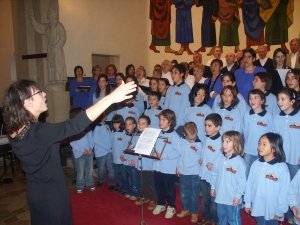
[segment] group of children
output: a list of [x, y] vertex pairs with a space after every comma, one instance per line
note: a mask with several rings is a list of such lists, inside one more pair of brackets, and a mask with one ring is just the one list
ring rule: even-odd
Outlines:
[[[85, 186], [91, 190], [95, 190], [91, 177], [93, 150], [98, 169], [98, 186], [103, 184], [105, 170], [108, 170], [109, 187], [118, 191], [139, 205], [143, 202], [149, 202], [148, 208], [155, 216], [166, 210], [165, 218], [172, 218], [176, 213], [175, 201], [176, 195], [176, 181], [179, 176], [180, 193], [182, 208], [177, 217], [191, 216], [191, 222], [201, 224], [241, 224], [240, 210], [244, 202], [245, 211], [255, 217], [257, 224], [276, 224], [284, 219], [285, 212], [289, 218], [288, 205], [294, 214], [296, 223], [300, 223], [300, 176], [298, 170], [300, 159], [300, 152], [298, 147], [300, 143], [300, 100], [299, 93], [290, 88], [285, 88], [280, 91], [277, 97], [269, 92], [272, 78], [267, 72], [256, 73], [253, 83], [254, 89], [250, 91], [247, 100], [238, 92], [234, 75], [230, 73], [223, 74], [220, 78], [222, 88], [219, 94], [212, 96], [207, 85], [197, 83], [191, 89], [183, 82], [186, 72], [183, 65], [179, 64], [173, 67], [172, 72], [173, 85], [163, 92], [163, 96], [157, 91], [150, 92], [146, 102], [146, 108], [141, 104], [143, 98], [133, 98], [120, 107], [115, 108], [109, 127], [106, 123], [106, 116], [102, 116], [91, 132], [88, 129], [85, 135], [71, 143], [74, 153], [77, 176], [76, 187], [79, 194]], [[156, 159], [144, 157], [139, 158], [131, 153], [142, 131], [149, 126], [161, 129], [161, 133], [156, 142], [153, 155]], [[199, 191], [202, 193], [202, 219], [198, 219]], [[211, 108], [207, 103], [212, 98]], [[143, 174], [143, 184], [139, 180]]]

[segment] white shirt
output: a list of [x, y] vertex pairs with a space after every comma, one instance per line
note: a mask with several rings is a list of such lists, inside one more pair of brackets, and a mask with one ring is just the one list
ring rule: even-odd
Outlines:
[[299, 52], [295, 52], [297, 53], [291, 53], [291, 68], [293, 68], [294, 69], [296, 64], [296, 60]]
[[169, 80], [170, 85], [173, 85], [174, 83], [171, 76], [171, 72], [170, 71], [166, 73], [162, 72], [162, 78], [165, 78]]
[[259, 59], [261, 66], [264, 66], [268, 58], [268, 57], [263, 58], [265, 59]]

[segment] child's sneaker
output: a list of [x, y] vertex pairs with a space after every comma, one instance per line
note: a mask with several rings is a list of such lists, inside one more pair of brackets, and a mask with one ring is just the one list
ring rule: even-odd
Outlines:
[[156, 205], [156, 206], [153, 211], [152, 213], [155, 215], [157, 215], [166, 210], [165, 206], [161, 205]]
[[139, 199], [135, 201], [135, 205], [139, 206], [142, 205], [143, 201], [142, 199]]
[[147, 209], [152, 211], [155, 207], [156, 205], [154, 201], [150, 201], [148, 206]]
[[184, 210], [180, 211], [176, 216], [179, 218], [183, 218], [186, 217], [190, 215], [190, 212], [186, 210]]
[[130, 198], [132, 196], [128, 194], [125, 194], [124, 198], [125, 197], [126, 198]]
[[134, 196], [131, 196], [129, 199], [133, 201], [136, 201], [138, 199]]
[[79, 195], [80, 194], [84, 191], [81, 189], [76, 189], [76, 191]]
[[191, 223], [197, 223], [198, 219], [198, 214], [192, 214], [191, 217]]
[[174, 214], [175, 216], [176, 211], [174, 207], [172, 207], [168, 206], [167, 209], [167, 213], [166, 211], [165, 217], [166, 219], [170, 219], [173, 218]]
[[97, 189], [93, 186], [87, 188], [91, 191], [91, 192], [96, 190]]

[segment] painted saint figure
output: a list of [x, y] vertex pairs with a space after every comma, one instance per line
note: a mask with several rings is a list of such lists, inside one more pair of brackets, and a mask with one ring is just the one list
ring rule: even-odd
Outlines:
[[159, 53], [160, 51], [156, 49], [156, 46], [165, 46], [165, 52], [168, 53], [173, 53], [177, 52], [170, 48], [171, 43], [170, 36], [171, 12], [171, 8], [172, 2], [171, 0], [150, 0], [150, 10], [151, 30], [152, 40], [149, 49], [153, 50], [155, 53]]

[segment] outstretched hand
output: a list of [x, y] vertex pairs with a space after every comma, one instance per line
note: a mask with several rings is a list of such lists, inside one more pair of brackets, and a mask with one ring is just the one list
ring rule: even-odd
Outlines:
[[129, 99], [133, 97], [132, 93], [137, 90], [137, 86], [133, 81], [126, 83], [125, 84], [122, 80], [122, 84], [111, 93], [110, 96], [113, 103], [116, 103], [121, 102], [127, 99]]

